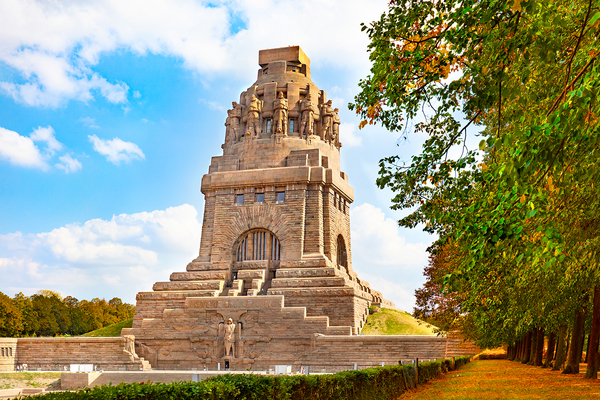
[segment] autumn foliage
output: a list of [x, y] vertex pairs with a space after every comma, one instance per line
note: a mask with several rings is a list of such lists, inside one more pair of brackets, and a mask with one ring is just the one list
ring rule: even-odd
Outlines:
[[78, 300], [70, 296], [63, 299], [59, 294], [47, 290], [43, 290], [31, 296], [26, 296], [20, 293], [11, 298], [0, 292], [0, 336], [7, 337], [42, 336], [79, 335], [118, 322], [133, 318], [135, 307], [129, 303], [124, 303], [118, 298], [114, 298], [109, 301], [102, 299], [95, 298], [90, 301], [86, 300]]

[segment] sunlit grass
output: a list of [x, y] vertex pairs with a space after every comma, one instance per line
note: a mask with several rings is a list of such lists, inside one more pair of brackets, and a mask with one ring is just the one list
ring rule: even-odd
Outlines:
[[456, 371], [446, 374], [402, 396], [402, 400], [477, 399], [582, 399], [600, 399], [600, 381], [582, 379], [583, 374], [573, 375], [564, 375], [559, 372], [505, 360], [486, 360], [473, 362]]
[[381, 308], [379, 311], [369, 316], [361, 332], [367, 335], [434, 335], [434, 327], [417, 319], [405, 312], [385, 308]]
[[122, 321], [105, 327], [100, 329], [95, 330], [82, 335], [86, 337], [119, 337], [123, 328], [131, 328], [132, 326], [133, 318], [128, 320]]

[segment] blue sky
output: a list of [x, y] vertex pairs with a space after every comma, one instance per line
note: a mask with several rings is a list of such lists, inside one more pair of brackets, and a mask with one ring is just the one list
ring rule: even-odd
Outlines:
[[407, 142], [398, 143], [398, 135], [370, 125], [359, 132], [357, 117], [346, 108], [369, 69], [366, 35], [360, 31], [360, 23], [376, 20], [386, 8], [387, 1], [287, 1], [283, 0], [229, 1], [56, 1], [7, 0], [0, 3], [0, 275], [0, 291], [11, 296], [21, 291], [28, 295], [44, 288], [82, 299], [120, 297], [132, 303], [138, 291], [149, 290], [155, 281], [165, 281], [173, 271], [182, 271], [198, 252], [203, 206], [200, 182], [213, 156], [220, 155], [227, 107], [256, 80], [258, 50], [299, 44], [311, 60], [312, 78], [341, 111], [342, 166], [356, 192], [351, 211], [353, 268], [401, 309], [412, 311], [414, 290], [423, 283], [422, 271], [427, 259], [425, 250], [433, 238], [420, 231], [399, 229], [395, 221], [403, 214], [389, 210], [391, 193], [375, 188], [379, 158], [398, 153], [406, 159], [419, 148], [423, 138], [412, 134]]

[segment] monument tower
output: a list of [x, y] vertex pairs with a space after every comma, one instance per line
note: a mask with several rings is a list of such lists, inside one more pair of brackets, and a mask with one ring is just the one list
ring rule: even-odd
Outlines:
[[208, 173], [202, 179], [201, 191], [206, 196], [199, 256], [188, 264], [186, 272], [173, 272], [169, 282], [156, 282], [152, 292], [139, 292], [133, 327], [122, 334], [136, 335], [137, 351], [157, 367], [181, 368], [232, 360], [241, 365], [305, 361], [315, 334], [355, 335], [360, 332], [372, 304], [394, 306], [355, 274], [352, 268], [349, 207], [353, 200], [353, 191], [340, 167], [340, 118], [331, 101], [311, 80], [309, 59], [299, 46], [259, 51], [259, 75], [255, 83], [240, 95], [239, 102], [234, 101], [226, 119], [223, 155], [213, 157]]

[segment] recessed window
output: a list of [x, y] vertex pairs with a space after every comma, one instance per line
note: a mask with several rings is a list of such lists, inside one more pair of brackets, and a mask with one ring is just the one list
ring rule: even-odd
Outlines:
[[256, 196], [256, 202], [261, 203], [265, 202], [264, 201], [264, 193], [257, 193]]
[[244, 202], [244, 196], [243, 194], [240, 194], [236, 195], [236, 203], [239, 204], [243, 204]]
[[285, 192], [276, 192], [277, 200], [277, 202], [284, 202], [285, 200]]
[[295, 121], [294, 119], [290, 119], [289, 122], [289, 131], [290, 133], [294, 132], [294, 125]]
[[272, 132], [271, 131], [272, 120], [271, 119], [267, 119], [266, 122], [266, 132], [268, 133]]

